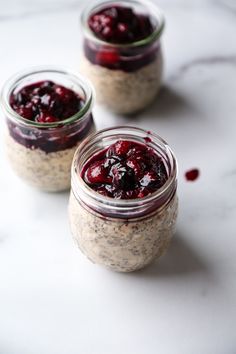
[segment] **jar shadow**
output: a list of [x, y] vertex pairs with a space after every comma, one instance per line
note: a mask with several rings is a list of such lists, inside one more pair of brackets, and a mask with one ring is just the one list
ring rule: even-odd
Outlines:
[[153, 102], [151, 103], [149, 107], [139, 112], [132, 114], [126, 116], [127, 119], [140, 121], [144, 120], [147, 116], [154, 119], [167, 119], [165, 118], [172, 119], [176, 119], [179, 113], [193, 112], [194, 107], [192, 107], [190, 102], [187, 101], [187, 98], [182, 95], [170, 87], [168, 86], [163, 86]]
[[148, 277], [171, 277], [188, 275], [198, 273], [210, 273], [207, 265], [203, 258], [198, 255], [197, 253], [181, 234], [178, 231], [174, 236], [169, 248], [166, 253], [159, 260], [155, 261], [147, 267], [135, 273], [138, 275], [144, 275]]
[[0, 245], [1, 247], [1, 243], [2, 245], [5, 241], [7, 237], [7, 234], [3, 232], [4, 233], [0, 233]]

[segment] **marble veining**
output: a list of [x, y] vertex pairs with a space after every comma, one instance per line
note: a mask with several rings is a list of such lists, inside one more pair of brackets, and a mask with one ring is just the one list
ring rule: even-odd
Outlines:
[[[66, 0], [54, 1], [56, 0], [47, 0], [49, 1], [41, 0], [34, 1], [26, 0], [21, 0], [20, 2], [15, 0], [10, 0], [4, 3], [4, 7], [1, 8], [0, 17], [0, 21], [11, 21], [15, 19], [23, 19], [31, 17], [46, 15], [50, 13], [67, 12], [72, 12], [79, 9], [84, 7], [85, 3], [89, 3], [93, 0], [84, 1]], [[218, 4], [228, 10], [235, 11], [233, 0], [194, 0], [190, 1], [182, 0], [159, 0], [157, 4], [161, 7], [174, 8], [179, 8], [191, 10], [196, 8], [200, 8], [210, 7]]]
[[223, 9], [227, 11], [229, 13], [235, 15], [236, 13], [236, 4], [234, 0], [216, 0], [215, 2]]
[[190, 70], [191, 70], [199, 66], [203, 66], [224, 65], [228, 65], [232, 66], [233, 69], [236, 69], [236, 54], [234, 55], [224, 55], [226, 56], [221, 55], [217, 56], [213, 56], [197, 58], [186, 63], [181, 65], [176, 71], [176, 73], [172, 74], [169, 78], [169, 80], [176, 80], [182, 78], [182, 74], [183, 75]]

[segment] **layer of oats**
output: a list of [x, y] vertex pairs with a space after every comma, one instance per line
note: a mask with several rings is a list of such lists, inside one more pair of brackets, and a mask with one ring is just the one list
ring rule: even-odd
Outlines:
[[143, 219], [126, 221], [117, 219], [105, 219], [83, 207], [74, 196], [73, 192], [71, 192], [69, 206], [69, 216], [71, 229], [74, 240], [82, 252], [94, 263], [102, 265], [115, 271], [125, 272], [129, 272], [143, 268], [154, 260], [160, 257], [167, 249], [174, 231], [177, 215], [178, 203], [176, 195], [167, 206], [157, 213]]
[[121, 70], [113, 70], [97, 65], [93, 64], [84, 57], [82, 57], [81, 62], [80, 71], [84, 73], [90, 80], [93, 84], [96, 90], [96, 96], [97, 102], [117, 113], [130, 114], [142, 110], [152, 102], [156, 96], [160, 88], [163, 68], [163, 60], [161, 50], [155, 61], [133, 72], [125, 72]]
[[66, 190], [70, 188], [70, 177], [71, 163], [76, 149], [78, 145], [71, 148], [55, 152], [46, 153], [46, 152], [38, 148], [34, 149], [27, 148], [16, 141], [6, 132], [6, 152], [11, 165], [16, 174], [31, 185], [45, 191], [53, 192]]

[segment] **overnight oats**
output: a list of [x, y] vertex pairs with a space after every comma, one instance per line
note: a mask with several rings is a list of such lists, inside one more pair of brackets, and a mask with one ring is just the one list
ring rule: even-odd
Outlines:
[[91, 80], [95, 87], [97, 94], [97, 101], [117, 113], [129, 114], [143, 109], [154, 100], [160, 88], [163, 66], [163, 62], [160, 39], [164, 26], [164, 19], [160, 10], [151, 2], [130, 0], [132, 1], [101, 1], [95, 5], [85, 9], [82, 15], [82, 26], [84, 35], [83, 46], [83, 55], [80, 70]]
[[11, 165], [18, 176], [32, 185], [46, 191], [59, 191], [68, 189], [70, 185], [70, 176], [71, 164], [75, 150], [83, 139], [95, 130], [91, 111], [93, 103], [93, 91], [90, 85], [81, 77], [60, 69], [48, 68], [40, 68], [19, 74], [8, 81], [3, 88], [1, 100], [3, 109], [6, 119], [6, 151]]
[[168, 247], [174, 231], [176, 222], [178, 203], [176, 191], [177, 186], [176, 171], [176, 160], [170, 148], [161, 138], [156, 135], [141, 129], [130, 127], [119, 127], [101, 131], [88, 137], [80, 146], [75, 154], [72, 166], [72, 175], [71, 192], [69, 206], [69, 215], [71, 231], [75, 242], [83, 253], [93, 262], [104, 266], [115, 271], [128, 272], [142, 268], [163, 254]]

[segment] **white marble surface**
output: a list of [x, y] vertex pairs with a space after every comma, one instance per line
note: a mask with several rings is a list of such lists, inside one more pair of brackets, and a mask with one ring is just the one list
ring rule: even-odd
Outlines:
[[[131, 119], [117, 117], [96, 107], [95, 118], [99, 129], [116, 124], [131, 124], [155, 130], [168, 141], [176, 153], [179, 163], [179, 182], [180, 212], [176, 236], [167, 255], [159, 262], [140, 272], [126, 275], [113, 273], [92, 264], [75, 248], [72, 242], [67, 221], [67, 209], [68, 193], [58, 194], [46, 194], [36, 191], [25, 185], [14, 176], [4, 157], [2, 139], [0, 153], [0, 192], [1, 208], [0, 239], [0, 354], [7, 354], [187, 354], [236, 354], [236, 208], [236, 161], [235, 157], [236, 121], [236, 4], [235, 0], [159, 0], [167, 18], [167, 25], [163, 40], [166, 59], [166, 66], [163, 90], [155, 104], [143, 113]], [[19, 69], [38, 64], [61, 64], [77, 69], [79, 62], [80, 32], [78, 28], [78, 12], [86, 1], [46, 0], [42, 1], [24, 0], [0, 0], [0, 86], [8, 76]], [[184, 171], [195, 166], [201, 169], [201, 178], [194, 183], [185, 182]]]

